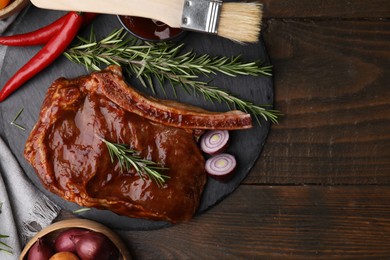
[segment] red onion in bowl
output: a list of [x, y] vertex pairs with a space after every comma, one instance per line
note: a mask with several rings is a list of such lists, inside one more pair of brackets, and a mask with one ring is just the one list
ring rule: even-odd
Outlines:
[[232, 175], [235, 169], [237, 164], [236, 160], [234, 156], [226, 153], [223, 153], [209, 158], [206, 162], [205, 168], [208, 174], [212, 177], [222, 181], [227, 181]]
[[77, 236], [77, 239], [75, 235], [70, 239], [74, 239], [76, 247], [77, 255], [83, 260], [115, 260], [119, 258], [119, 250], [108, 237], [101, 233], [93, 231], [89, 231]]
[[212, 130], [207, 132], [201, 137], [200, 146], [201, 150], [206, 153], [212, 155], [223, 152], [227, 148], [229, 141], [229, 132], [226, 130]]
[[56, 238], [54, 244], [54, 248], [56, 252], [66, 251], [74, 253], [76, 253], [76, 247], [75, 243], [79, 240], [76, 239], [81, 235], [89, 231], [86, 231], [88, 230], [77, 228], [72, 228], [61, 232]]
[[34, 244], [29, 250], [27, 258], [29, 260], [46, 260], [50, 258], [54, 253], [54, 252], [50, 246], [41, 238], [38, 238], [38, 239]]

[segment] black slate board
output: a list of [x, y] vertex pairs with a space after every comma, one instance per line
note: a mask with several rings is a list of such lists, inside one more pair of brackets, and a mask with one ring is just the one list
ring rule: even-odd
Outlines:
[[[60, 77], [66, 77], [70, 78], [86, 74], [89, 72], [80, 65], [76, 65], [62, 57], [27, 83], [0, 105], [0, 132], [6, 140], [29, 178], [40, 190], [64, 209], [72, 211], [81, 208], [77, 205], [66, 201], [46, 191], [40, 183], [32, 167], [27, 163], [22, 154], [26, 140], [38, 117], [42, 101], [48, 88], [54, 80]], [[200, 214], [219, 202], [236, 189], [250, 171], [259, 156], [265, 142], [270, 126], [268, 122], [263, 121], [261, 126], [255, 123], [255, 127], [249, 130], [231, 131], [231, 145], [227, 151], [237, 157], [238, 167], [233, 179], [226, 183], [222, 183], [209, 178], [198, 212]], [[258, 60], [263, 61], [265, 66], [270, 64], [263, 42], [256, 44], [241, 45], [217, 36], [194, 33], [189, 33], [182, 41], [186, 44], [186, 49], [192, 49], [200, 54], [207, 53], [213, 55], [241, 55], [243, 60], [247, 61]], [[263, 77], [241, 76], [234, 78], [221, 75], [216, 75], [212, 83], [216, 86], [228, 90], [238, 96], [257, 104], [272, 104], [273, 98], [273, 83], [271, 77]], [[114, 228], [129, 230], [143, 230], [154, 229], [169, 226], [167, 222], [151, 221], [120, 216], [108, 211], [94, 209], [81, 213], [82, 217], [95, 220]], [[13, 34], [27, 32], [38, 28], [49, 23], [65, 13], [61, 12], [44, 10], [29, 6], [13, 25], [9, 32]], [[8, 47], [6, 53], [0, 80], [1, 86], [31, 57], [42, 47]], [[105, 36], [113, 30], [120, 27], [117, 17], [112, 15], [101, 15], [93, 24], [94, 31], [100, 36]], [[193, 104], [214, 111], [225, 111], [229, 108], [224, 104], [213, 104], [205, 101], [200, 97], [190, 96], [180, 91], [177, 99], [182, 102]], [[22, 107], [24, 111], [18, 120], [20, 124], [26, 127], [26, 132], [8, 124]], [[134, 79], [127, 79], [137, 89], [148, 92]], [[80, 33], [88, 35], [90, 29], [89, 27]], [[167, 98], [173, 98], [173, 94], [169, 93]], [[157, 96], [164, 97], [159, 92]]]

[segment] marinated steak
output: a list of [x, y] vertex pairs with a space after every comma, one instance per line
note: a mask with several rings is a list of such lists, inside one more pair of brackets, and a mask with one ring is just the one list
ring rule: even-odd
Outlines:
[[238, 110], [222, 113], [212, 112], [196, 107], [187, 105], [169, 100], [164, 100], [146, 96], [142, 94], [134, 89], [129, 87], [123, 79], [120, 67], [116, 66], [110, 66], [104, 72], [96, 73], [91, 76], [93, 80], [90, 80], [85, 83], [85, 87], [91, 91], [95, 91], [103, 95], [126, 110], [154, 121], [167, 125], [183, 128], [196, 129], [222, 129], [229, 130], [251, 128], [252, 122], [250, 114]]
[[[72, 80], [62, 78], [55, 81], [48, 90], [38, 120], [27, 141], [24, 154], [35, 170], [45, 188], [67, 200], [83, 206], [110, 210], [118, 214], [133, 217], [168, 221], [174, 223], [189, 220], [197, 210], [206, 180], [206, 176], [204, 166], [205, 162], [194, 138], [195, 129], [219, 128], [246, 128], [251, 126], [250, 116], [241, 112], [214, 113], [174, 102], [164, 101], [144, 96], [127, 85], [123, 79], [120, 67], [110, 66], [105, 70]], [[115, 143], [125, 144], [138, 152], [141, 157], [153, 161], [166, 168], [164, 174], [170, 176], [161, 188], [147, 176], [142, 178], [133, 170], [123, 171], [117, 161], [112, 162], [105, 144], [102, 138]]]

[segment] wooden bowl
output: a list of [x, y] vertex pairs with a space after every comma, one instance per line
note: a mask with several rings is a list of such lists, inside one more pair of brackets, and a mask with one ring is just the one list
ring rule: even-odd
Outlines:
[[65, 220], [57, 222], [43, 229], [34, 236], [27, 244], [21, 253], [19, 260], [26, 260], [27, 256], [29, 250], [38, 239], [39, 238], [46, 237], [54, 239], [60, 232], [70, 228], [82, 228], [94, 231], [99, 232], [105, 235], [115, 244], [119, 251], [123, 260], [127, 260], [131, 259], [131, 255], [126, 246], [117, 234], [110, 229], [103, 225], [97, 222], [89, 220], [76, 218], [74, 219]]
[[0, 19], [4, 19], [20, 11], [30, 3], [30, 0], [12, 0], [9, 5], [2, 9], [0, 9]]

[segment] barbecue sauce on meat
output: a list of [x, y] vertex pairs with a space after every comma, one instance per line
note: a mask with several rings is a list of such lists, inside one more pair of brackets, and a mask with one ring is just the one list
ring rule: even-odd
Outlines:
[[[168, 221], [174, 223], [189, 220], [197, 210], [206, 180], [203, 157], [194, 139], [193, 131], [161, 124], [153, 121], [124, 109], [103, 95], [93, 77], [87, 76], [75, 80], [59, 79], [48, 90], [38, 121], [26, 143], [25, 156], [34, 168], [42, 183], [48, 190], [68, 200], [83, 206], [110, 210], [118, 214], [133, 217]], [[124, 144], [139, 152], [141, 157], [151, 160], [168, 169], [160, 172], [170, 177], [161, 188], [147, 177], [142, 178], [132, 170], [121, 170], [118, 161], [111, 162], [107, 148], [100, 138], [117, 143]]]

